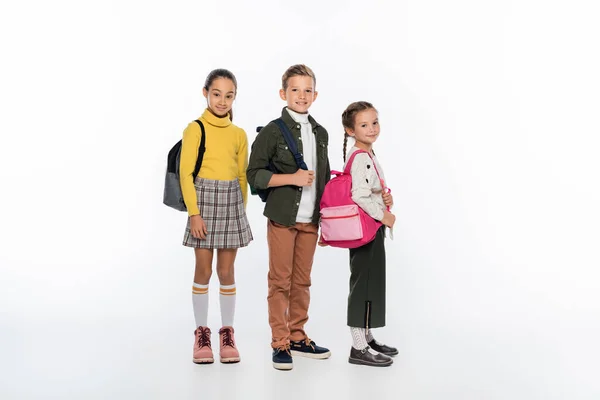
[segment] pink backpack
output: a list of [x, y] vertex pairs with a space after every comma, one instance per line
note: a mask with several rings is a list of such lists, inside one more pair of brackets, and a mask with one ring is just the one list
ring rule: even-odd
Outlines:
[[[352, 164], [355, 156], [361, 153], [369, 153], [360, 149], [351, 155], [343, 172], [331, 171], [332, 175], [337, 175], [326, 184], [320, 203], [322, 241], [329, 246], [343, 248], [355, 248], [360, 247], [374, 240], [376, 233], [383, 224], [370, 216], [352, 200], [352, 178], [350, 174]], [[379, 176], [375, 163], [373, 162], [376, 171]]]

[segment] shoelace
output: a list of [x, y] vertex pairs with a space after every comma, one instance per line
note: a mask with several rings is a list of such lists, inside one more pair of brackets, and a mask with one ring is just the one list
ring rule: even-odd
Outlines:
[[305, 345], [311, 347], [314, 352], [315, 350], [314, 343], [310, 338], [306, 337], [305, 341]]
[[223, 346], [226, 346], [235, 347], [235, 345], [231, 334], [232, 334], [231, 330], [230, 329], [226, 329], [221, 332], [223, 335]]
[[211, 347], [210, 331], [206, 328], [199, 328], [200, 330], [198, 340], [199, 347], [203, 347], [206, 346]]
[[291, 356], [290, 349], [290, 343], [283, 345], [277, 348], [280, 352], [284, 351], [289, 355]]

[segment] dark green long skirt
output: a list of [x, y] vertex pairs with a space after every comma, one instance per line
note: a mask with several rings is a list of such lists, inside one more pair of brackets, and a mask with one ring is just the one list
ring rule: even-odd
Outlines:
[[350, 250], [350, 289], [348, 301], [347, 325], [353, 327], [376, 328], [385, 326], [386, 271], [385, 240], [385, 226], [382, 226], [378, 231], [374, 240], [366, 245]]

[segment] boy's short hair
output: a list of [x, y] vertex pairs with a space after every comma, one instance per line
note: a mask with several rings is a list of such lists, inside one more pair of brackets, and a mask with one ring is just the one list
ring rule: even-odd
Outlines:
[[289, 78], [296, 76], [308, 76], [312, 78], [315, 86], [316, 86], [316, 78], [314, 73], [311, 68], [303, 64], [297, 64], [288, 68], [282, 77], [282, 86], [283, 90], [286, 90], [288, 86], [288, 82]]

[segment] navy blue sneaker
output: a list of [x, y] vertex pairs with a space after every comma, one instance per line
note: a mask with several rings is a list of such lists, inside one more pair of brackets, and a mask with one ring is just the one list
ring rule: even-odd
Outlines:
[[289, 349], [287, 346], [281, 348], [273, 349], [273, 353], [272, 358], [274, 368], [280, 370], [291, 370], [293, 367], [293, 363], [292, 356], [289, 351]]
[[311, 358], [316, 359], [326, 359], [331, 356], [331, 352], [327, 348], [321, 347], [316, 345], [315, 342], [308, 338], [304, 340], [291, 342], [291, 354], [294, 356], [299, 356]]

